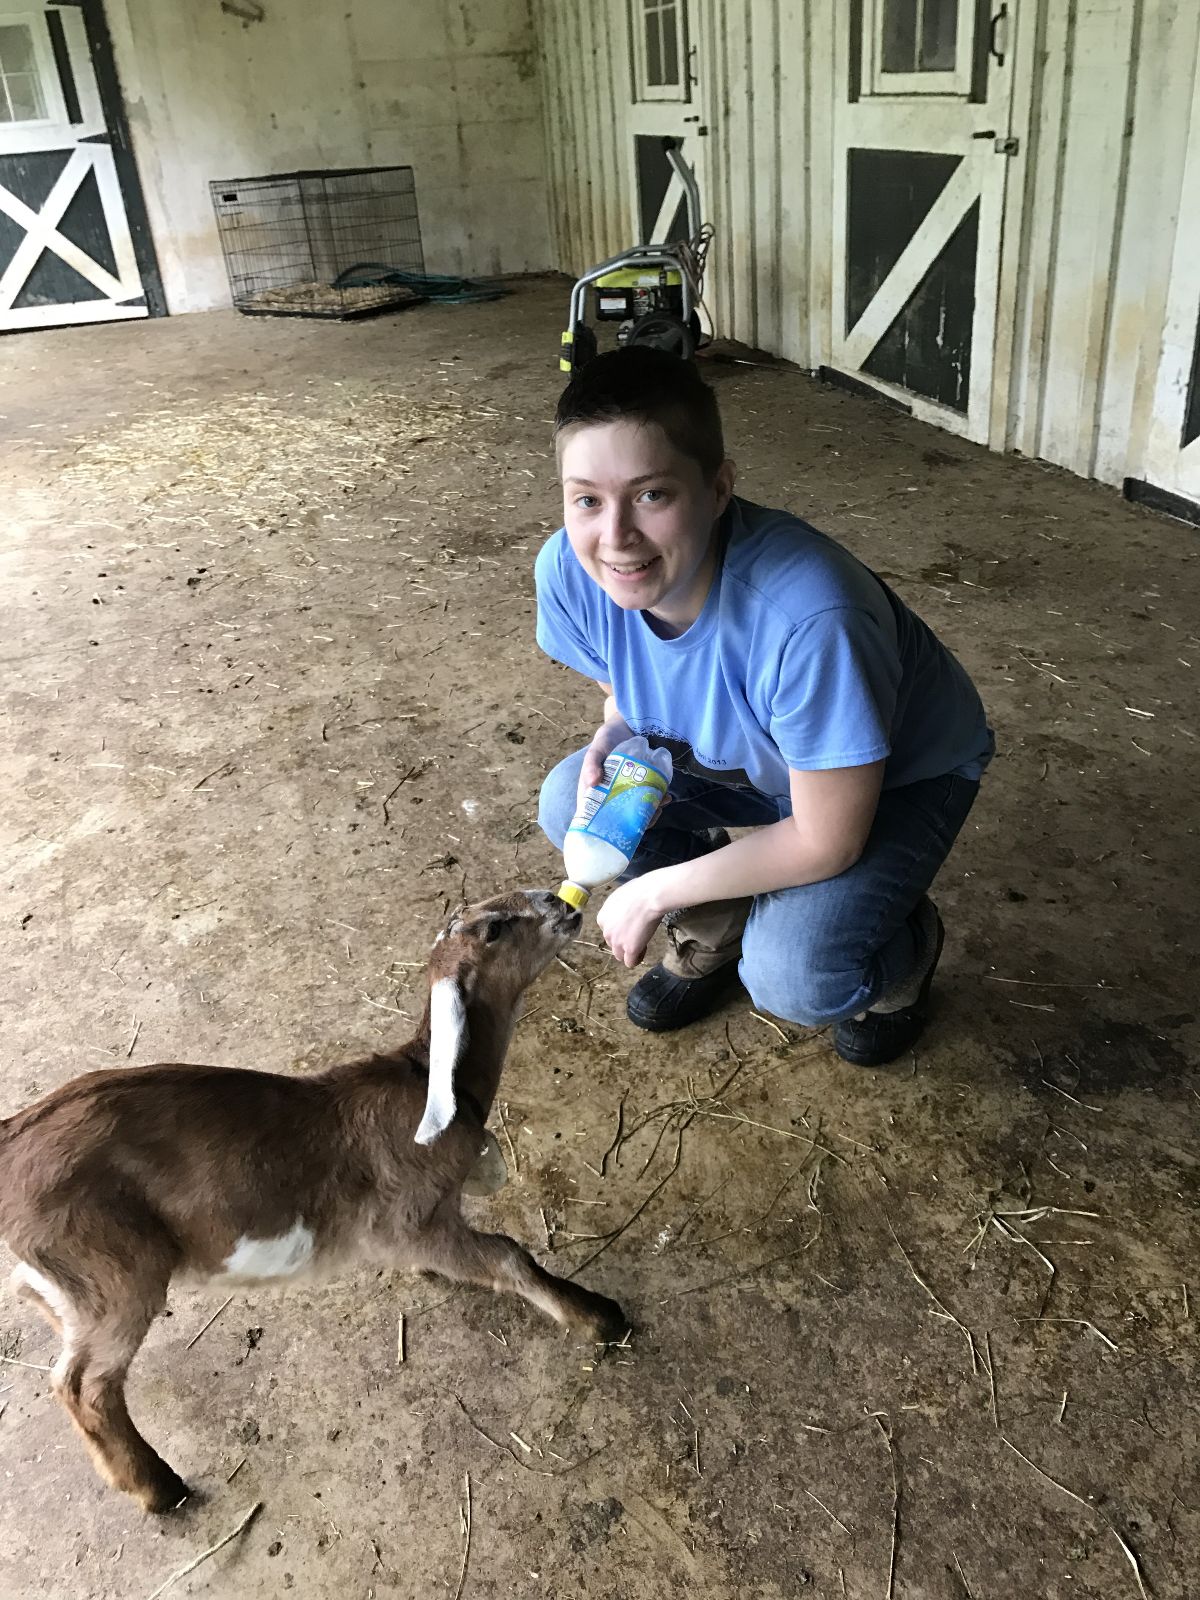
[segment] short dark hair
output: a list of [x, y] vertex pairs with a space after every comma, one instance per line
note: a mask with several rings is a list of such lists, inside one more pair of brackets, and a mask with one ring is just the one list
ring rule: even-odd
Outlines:
[[707, 479], [714, 477], [726, 456], [717, 397], [692, 363], [666, 351], [647, 345], [630, 345], [598, 355], [570, 380], [559, 399], [555, 420], [555, 438], [571, 427], [625, 420], [658, 424], [678, 452], [698, 462]]

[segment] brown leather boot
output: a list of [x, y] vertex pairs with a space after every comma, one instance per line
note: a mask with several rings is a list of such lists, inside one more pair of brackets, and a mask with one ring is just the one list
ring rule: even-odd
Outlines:
[[672, 1031], [699, 1020], [715, 1011], [740, 985], [738, 974], [742, 935], [753, 901], [750, 897], [710, 903], [676, 912], [666, 921], [670, 948], [662, 960], [640, 979], [627, 998], [627, 1015], [635, 1025], [649, 1031]]

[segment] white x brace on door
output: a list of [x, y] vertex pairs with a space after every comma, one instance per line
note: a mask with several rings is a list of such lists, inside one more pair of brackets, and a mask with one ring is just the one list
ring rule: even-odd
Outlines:
[[986, 8], [971, 0], [850, 0], [838, 9], [835, 133], [832, 368], [906, 402], [916, 415], [984, 443], [989, 437], [1004, 213], [1010, 166], [1020, 147], [1010, 125], [1016, 0]]
[[65, 3], [0, 12], [0, 331], [141, 317], [149, 315], [95, 73], [84, 17], [78, 6]]

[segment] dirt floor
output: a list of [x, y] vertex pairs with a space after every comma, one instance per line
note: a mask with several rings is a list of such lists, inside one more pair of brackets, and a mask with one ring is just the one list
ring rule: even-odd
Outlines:
[[[623, 1015], [628, 978], [597, 945], [594, 924], [532, 992], [500, 1092], [510, 1181], [474, 1212], [624, 1304], [638, 1327], [630, 1349], [603, 1358], [514, 1302], [396, 1275], [287, 1296], [178, 1292], [133, 1369], [131, 1410], [198, 1495], [173, 1517], [153, 1521], [99, 1483], [47, 1388], [50, 1332], [17, 1301], [0, 1302], [0, 1593], [141, 1600], [263, 1504], [251, 1526], [169, 1591], [210, 1596], [717, 1597], [1176, 1598], [1200, 1592], [1197, 1205], [1197, 771], [1200, 588], [1195, 531], [1123, 504], [1111, 490], [983, 450], [788, 370], [711, 362], [746, 494], [792, 508], [848, 542], [933, 623], [978, 679], [1001, 750], [937, 893], [948, 928], [936, 1019], [916, 1057], [882, 1073], [842, 1065], [822, 1038], [754, 1016], [746, 1003], [674, 1040], [638, 1035]], [[12, 337], [0, 343], [3, 742], [0, 761], [0, 1112], [96, 1066], [184, 1059], [268, 1067], [295, 1075], [404, 1037], [420, 1007], [420, 965], [449, 905], [517, 884], [554, 884], [559, 864], [533, 822], [541, 775], [592, 731], [598, 697], [534, 648], [531, 562], [559, 515], [548, 438], [564, 287], [532, 282], [496, 305], [430, 308], [346, 326], [210, 315]], [[605, 1163], [622, 1101], [627, 1141]]]

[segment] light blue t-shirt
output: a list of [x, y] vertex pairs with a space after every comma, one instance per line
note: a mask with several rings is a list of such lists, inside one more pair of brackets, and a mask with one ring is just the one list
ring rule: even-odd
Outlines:
[[631, 729], [671, 748], [678, 769], [733, 784], [745, 784], [790, 804], [788, 770], [819, 770], [867, 764], [885, 758], [885, 789], [954, 772], [978, 780], [995, 747], [979, 695], [965, 670], [919, 617], [847, 550], [797, 517], [734, 498], [723, 520], [724, 552], [701, 615], [679, 638], [659, 638], [641, 611], [620, 609], [582, 568], [562, 529], [548, 540], [537, 557], [538, 644], [552, 658], [600, 682], [611, 683], [617, 705]]

